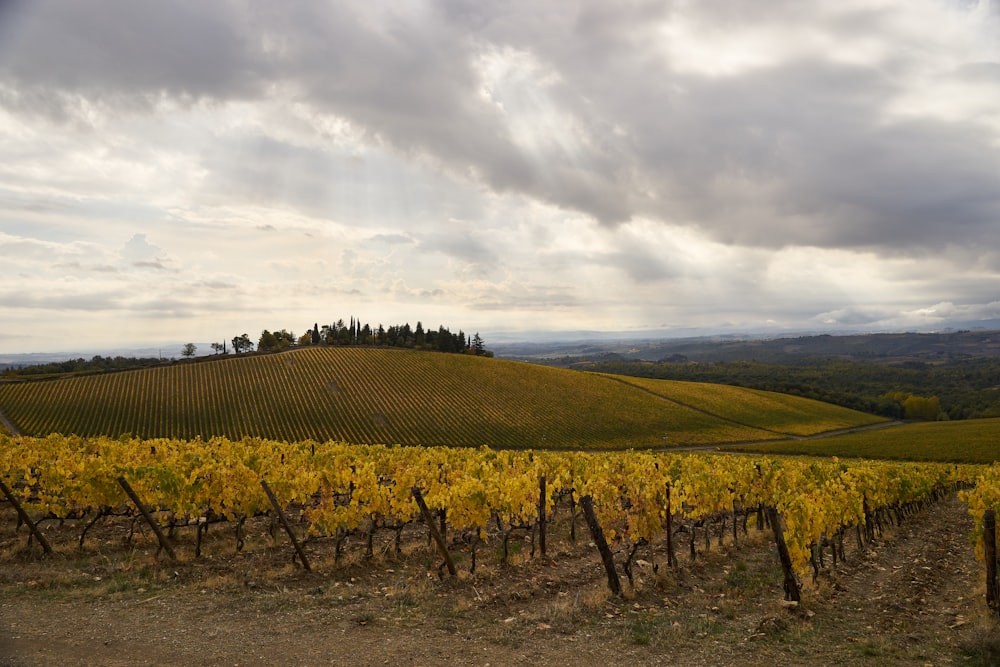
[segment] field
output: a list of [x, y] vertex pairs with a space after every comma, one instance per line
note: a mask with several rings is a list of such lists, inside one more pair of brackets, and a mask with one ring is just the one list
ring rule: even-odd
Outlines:
[[[803, 604], [793, 607], [782, 602], [781, 577], [770, 536], [754, 527], [735, 545], [728, 535], [692, 560], [683, 549], [676, 571], [663, 568], [663, 541], [640, 555], [635, 588], [625, 599], [609, 594], [596, 554], [586, 539], [569, 540], [565, 513], [556, 515], [546, 559], [529, 557], [529, 541], [520, 537], [509, 564], [501, 564], [495, 550], [482, 558], [475, 574], [468, 574], [465, 560], [458, 580], [437, 578], [438, 559], [420, 531], [404, 536], [403, 555], [395, 555], [390, 542], [377, 541], [374, 558], [364, 558], [364, 541], [350, 543], [338, 565], [330, 554], [308, 573], [290, 563], [287, 542], [268, 538], [266, 518], [257, 519], [247, 532], [253, 537], [244, 553], [233, 553], [230, 531], [214, 527], [206, 537], [202, 559], [159, 560], [148, 530], [129, 540], [130, 520], [121, 517], [97, 525], [82, 553], [73, 543], [80, 524], [50, 522], [45, 529], [53, 544], [66, 544], [45, 560], [30, 555], [8, 506], [0, 510], [0, 664], [10, 667], [172, 665], [424, 665], [746, 665], [757, 666], [835, 664], [858, 667], [880, 665], [995, 665], [1000, 653], [996, 624], [984, 605], [981, 571], [969, 544], [970, 517], [954, 497], [921, 512], [859, 552], [849, 540], [844, 562], [827, 566], [815, 583], [806, 578]], [[194, 531], [178, 532], [179, 553], [191, 554]]]
[[876, 417], [807, 400], [729, 387], [688, 383], [652, 382], [476, 357], [380, 348], [317, 347], [264, 356], [232, 357], [204, 363], [182, 363], [164, 367], [47, 381], [0, 384], [0, 408], [23, 433], [32, 435], [63, 434], [184, 438], [222, 436], [236, 439], [253, 435], [285, 441], [304, 440], [512, 448], [621, 449], [771, 440], [789, 435], [806, 435], [879, 421]]
[[777, 454], [797, 454], [895, 460], [936, 461], [989, 464], [1000, 460], [1000, 418], [951, 422], [924, 422], [871, 431], [862, 431], [805, 441], [790, 441], [741, 447], [740, 450]]
[[646, 389], [657, 395], [712, 414], [721, 415], [736, 423], [743, 423], [784, 435], [809, 436], [824, 432], [851, 428], [886, 421], [882, 418], [872, 415], [864, 415], [830, 404], [813, 401], [785, 394], [725, 385], [621, 376], [613, 376], [625, 383]]
[[[31, 537], [9, 502], [0, 502], [0, 665], [266, 664], [565, 665], [998, 664], [1000, 643], [974, 547], [982, 507], [1000, 493], [1000, 468], [992, 470], [987, 494], [955, 496], [953, 488], [981, 474], [983, 467], [648, 451], [582, 452], [574, 450], [757, 441], [763, 446], [832, 446], [841, 457], [857, 442], [859, 455], [921, 458], [916, 443], [950, 442], [927, 450], [925, 460], [986, 460], [997, 421], [910, 425], [795, 442], [766, 442], [878, 425], [878, 418], [803, 399], [730, 387], [574, 372], [494, 360], [397, 350], [317, 348], [73, 379], [0, 385], [0, 404], [21, 430], [75, 432], [88, 436], [0, 437], [0, 476], [39, 525]], [[582, 495], [592, 498], [623, 588], [615, 596], [580, 508]], [[126, 478], [149, 507], [173, 549], [165, 549], [124, 492]], [[352, 442], [458, 443], [466, 448], [356, 446]], [[782, 525], [791, 571], [777, 558], [775, 525]], [[796, 580], [803, 601], [787, 603], [789, 576]], [[420, 513], [413, 488], [421, 490], [430, 512]], [[782, 519], [769, 526], [764, 507], [774, 507]], [[268, 505], [263, 478], [281, 500]], [[454, 560], [455, 574], [446, 572], [445, 550]], [[146, 441], [118, 434], [164, 437]], [[43, 535], [52, 551], [41, 557]]]

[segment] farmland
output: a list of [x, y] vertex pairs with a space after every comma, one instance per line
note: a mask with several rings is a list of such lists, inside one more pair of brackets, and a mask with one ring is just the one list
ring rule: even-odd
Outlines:
[[[49, 437], [0, 437], [3, 475], [54, 549], [45, 559], [7, 505], [0, 506], [0, 555], [8, 566], [0, 579], [6, 621], [0, 630], [0, 653], [40, 664], [135, 663], [200, 664], [273, 662], [278, 643], [286, 665], [338, 661], [344, 640], [365, 648], [357, 664], [384, 664], [405, 653], [423, 664], [490, 663], [581, 664], [661, 664], [667, 656], [681, 664], [797, 664], [948, 663], [988, 650], [981, 590], [970, 592], [982, 578], [968, 539], [974, 518], [954, 497], [925, 509], [924, 498], [971, 476], [957, 466], [774, 459], [666, 452], [547, 452], [540, 449], [612, 449], [757, 440], [762, 445], [880, 422], [877, 417], [799, 398], [733, 387], [587, 373], [488, 359], [402, 350], [315, 347], [275, 355], [238, 357], [95, 376], [0, 385], [0, 405], [20, 430]], [[908, 425], [855, 435], [878, 453], [880, 443], [940, 441], [987, 444], [996, 422]], [[613, 544], [615, 567], [628, 575], [627, 596], [608, 593], [591, 540], [576, 535], [581, 494], [588, 495]], [[793, 565], [804, 588], [804, 607], [782, 605], [782, 573], [758, 510], [765, 505], [780, 509]], [[127, 479], [169, 530], [170, 565], [136, 516], [116, 479]], [[446, 577], [427, 532], [439, 521], [459, 573]], [[288, 514], [313, 569], [275, 531], [279, 506]], [[490, 446], [534, 451], [356, 446], [349, 442]], [[190, 642], [175, 620], [198, 617], [212, 634]], [[412, 490], [420, 489], [435, 519], [420, 518]], [[130, 621], [139, 608], [157, 629], [149, 634]], [[268, 509], [262, 478], [281, 500]], [[812, 443], [842, 445], [851, 438], [831, 436]], [[823, 563], [822, 534], [835, 560]], [[818, 550], [822, 574], [809, 576]], [[45, 636], [53, 626], [70, 639]]]
[[1000, 446], [997, 436], [1000, 431], [1000, 419], [982, 419], [956, 422], [919, 422], [877, 431], [862, 431], [807, 441], [793, 441], [755, 445], [744, 449], [775, 454], [796, 454], [918, 461], [937, 461], [988, 464], [1000, 460]]
[[250, 435], [288, 441], [305, 440], [374, 443], [569, 449], [621, 449], [771, 440], [875, 423], [877, 417], [809, 400], [731, 387], [608, 376], [485, 358], [383, 348], [317, 347], [270, 355], [231, 357], [205, 363], [189, 363], [93, 376], [0, 385], [0, 407], [21, 431], [30, 435], [63, 434], [185, 438], [221, 436], [237, 439]]
[[808, 436], [823, 432], [850, 428], [876, 423], [885, 420], [874, 416], [863, 418], [858, 413], [825, 403], [805, 400], [791, 395], [732, 386], [715, 384], [628, 377], [619, 379], [623, 382], [646, 389], [669, 400], [681, 401], [690, 406], [713, 414], [724, 415], [732, 421], [749, 424], [762, 429], [795, 436]]

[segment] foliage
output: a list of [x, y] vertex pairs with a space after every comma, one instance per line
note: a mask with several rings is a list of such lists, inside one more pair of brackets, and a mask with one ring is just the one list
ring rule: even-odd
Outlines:
[[59, 362], [28, 365], [17, 368], [9, 368], [4, 371], [4, 375], [9, 378], [34, 377], [114, 371], [146, 367], [163, 364], [164, 360], [160, 358], [141, 358], [117, 356], [113, 357], [105, 357], [97, 355], [88, 360], [81, 358]]
[[283, 329], [274, 332], [272, 333], [266, 329], [262, 331], [257, 346], [258, 351], [272, 351], [286, 349], [296, 344], [297, 340], [294, 334]]
[[247, 333], [243, 333], [243, 334], [232, 339], [232, 344], [234, 352], [238, 355], [244, 353], [253, 351], [254, 346]]
[[263, 511], [268, 506], [259, 481], [265, 478], [282, 503], [303, 505], [311, 534], [330, 535], [355, 529], [376, 518], [391, 526], [409, 522], [418, 514], [410, 489], [419, 488], [431, 510], [445, 510], [453, 531], [481, 530], [494, 518], [508, 525], [532, 525], [539, 514], [539, 477], [547, 478], [544, 502], [549, 512], [560, 494], [590, 495], [607, 537], [622, 546], [655, 540], [663, 533], [667, 493], [672, 493], [672, 515], [693, 521], [726, 514], [738, 507], [775, 506], [782, 516], [793, 565], [800, 574], [808, 568], [810, 545], [846, 526], [865, 522], [867, 507], [894, 507], [925, 499], [935, 492], [979, 475], [980, 467], [934, 464], [892, 463], [641, 452], [586, 453], [366, 446], [314, 442], [282, 443], [254, 438], [182, 441], [63, 437], [55, 435], [40, 439], [0, 436], [0, 474], [30, 508], [56, 517], [121, 506], [126, 500], [116, 480], [123, 475], [147, 505], [178, 517], [198, 517], [213, 513], [231, 520]]

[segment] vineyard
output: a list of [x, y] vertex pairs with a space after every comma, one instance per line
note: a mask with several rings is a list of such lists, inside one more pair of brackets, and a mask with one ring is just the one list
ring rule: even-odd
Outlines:
[[752, 424], [757, 428], [794, 436], [808, 436], [824, 432], [850, 428], [885, 421], [881, 418], [846, 410], [832, 404], [813, 401], [786, 394], [726, 385], [620, 376], [612, 376], [625, 383], [645, 389], [668, 400], [673, 400], [712, 414], [725, 415], [727, 419], [740, 423]]
[[206, 363], [186, 363], [93, 376], [0, 384], [0, 407], [23, 434], [41, 436], [51, 433], [117, 437], [123, 434], [142, 438], [261, 437], [287, 441], [305, 440], [507, 448], [584, 449], [618, 449], [771, 440], [792, 435], [801, 436], [877, 422], [877, 417], [804, 399], [730, 387], [606, 376], [477, 357], [380, 348], [312, 347], [279, 354], [226, 358]]
[[816, 456], [834, 456], [916, 461], [934, 461], [989, 464], [1000, 460], [1000, 444], [996, 435], [1000, 432], [1000, 419], [978, 419], [976, 420], [908, 423], [894, 428], [843, 434], [809, 441], [794, 441], [758, 444], [740, 448], [746, 451], [775, 454], [800, 454]]
[[[493, 534], [508, 537], [511, 530], [544, 531], [545, 518], [562, 506], [575, 518], [578, 505], [591, 503], [607, 537], [633, 558], [640, 547], [671, 538], [678, 525], [686, 524], [693, 555], [698, 529], [707, 543], [712, 526], [719, 535], [731, 524], [734, 538], [751, 518], [760, 526], [766, 507], [781, 517], [790, 566], [799, 577], [814, 566], [818, 548], [842, 549], [845, 532], [856, 528], [858, 542], [872, 539], [877, 526], [898, 519], [912, 507], [971, 480], [981, 469], [973, 466], [809, 460], [699, 454], [640, 453], [572, 453], [478, 449], [386, 447], [307, 442], [289, 444], [259, 439], [194, 441], [53, 437], [0, 437], [0, 475], [11, 498], [35, 516], [86, 521], [88, 527], [105, 518], [149, 506], [164, 526], [194, 526], [200, 533], [212, 521], [227, 521], [238, 525], [263, 513], [289, 514], [303, 533], [313, 539], [331, 539], [339, 545], [347, 536], [362, 536], [370, 546], [376, 531], [399, 532], [431, 513], [441, 521], [441, 531], [460, 536], [460, 543], [473, 552]], [[672, 543], [667, 565], [674, 560]]]

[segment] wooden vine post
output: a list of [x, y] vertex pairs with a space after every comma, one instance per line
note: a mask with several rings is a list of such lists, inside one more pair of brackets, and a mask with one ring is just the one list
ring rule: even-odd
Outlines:
[[137, 494], [127, 481], [124, 476], [119, 476], [117, 480], [119, 484], [136, 507], [146, 522], [153, 531], [157, 538], [161, 548], [165, 551], [171, 560], [176, 560], [176, 556], [172, 548], [158, 523], [152, 516]]
[[1000, 613], [1000, 585], [998, 585], [996, 529], [996, 515], [994, 509], [987, 509], [983, 517], [983, 531], [984, 557], [986, 568], [986, 599], [988, 607], [995, 613]]
[[456, 567], [448, 551], [446, 542], [441, 533], [435, 525], [433, 518], [419, 488], [414, 485], [411, 492], [432, 537], [436, 543], [451, 576], [457, 576], [457, 572]]
[[585, 495], [580, 498], [579, 503], [582, 509], [592, 537], [600, 553], [607, 575], [609, 588], [615, 596], [621, 596], [622, 592], [620, 580], [613, 561], [613, 557], [595, 513], [592, 499], [589, 495]]
[[305, 553], [301, 545], [297, 539], [288, 520], [275, 495], [265, 480], [261, 478], [261, 485], [268, 497], [278, 516], [279, 520], [293, 545], [297, 555], [305, 570], [310, 571], [311, 569]]
[[31, 519], [20, 503], [12, 492], [2, 480], [0, 480], [0, 489], [10, 502], [15, 509], [22, 522], [28, 526], [30, 532], [38, 541], [41, 545], [45, 554], [52, 554], [51, 547], [37, 526]]
[[772, 527], [777, 548], [784, 575], [784, 587], [786, 600], [798, 602], [802, 599], [798, 583], [793, 570], [790, 556], [776, 508], [772, 506], [766, 509], [767, 518]]
[[539, 535], [539, 541], [540, 553], [543, 558], [546, 556], [546, 478], [544, 474], [539, 477], [539, 498], [538, 513]]
[[677, 562], [674, 550], [673, 539], [671, 496], [671, 482], [666, 482], [666, 505], [665, 510], [666, 532], [667, 563], [669, 567], [675, 567]]

